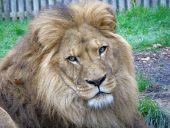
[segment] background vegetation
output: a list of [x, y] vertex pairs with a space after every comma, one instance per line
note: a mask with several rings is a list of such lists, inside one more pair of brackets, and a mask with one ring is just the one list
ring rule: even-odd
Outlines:
[[28, 21], [24, 20], [26, 21], [19, 22], [5, 21], [3, 22], [2, 20], [0, 23], [0, 58], [2, 58], [8, 51], [10, 49], [16, 44], [17, 40], [19, 40], [26, 31], [28, 27]]
[[126, 12], [122, 13], [117, 16], [117, 32], [119, 33], [129, 41], [132, 45], [135, 50], [142, 50], [146, 48], [146, 47], [150, 47], [154, 44], [156, 44], [158, 43], [164, 46], [170, 46], [170, 9], [161, 7], [152, 9], [140, 8], [139, 7]]

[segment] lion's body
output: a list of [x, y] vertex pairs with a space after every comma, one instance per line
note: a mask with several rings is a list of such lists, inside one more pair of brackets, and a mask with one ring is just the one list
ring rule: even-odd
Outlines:
[[[31, 23], [29, 31], [16, 47], [5, 57], [0, 66], [0, 106], [6, 110], [17, 125], [22, 128], [55, 128], [93, 128], [134, 127], [135, 121], [139, 122], [139, 115], [137, 109], [138, 100], [133, 63], [133, 59], [130, 47], [122, 37], [115, 34], [113, 32], [115, 28], [115, 20], [113, 15], [107, 5], [96, 2], [97, 3], [86, 3], [82, 5], [73, 5], [69, 7], [60, 6], [43, 12]], [[97, 88], [89, 82], [92, 79], [97, 79], [104, 75], [102, 81], [103, 83]], [[108, 47], [106, 52], [101, 55], [98, 55], [97, 48], [106, 45]], [[78, 60], [70, 63], [66, 60], [71, 55], [77, 56]], [[97, 95], [98, 88], [103, 94]]]

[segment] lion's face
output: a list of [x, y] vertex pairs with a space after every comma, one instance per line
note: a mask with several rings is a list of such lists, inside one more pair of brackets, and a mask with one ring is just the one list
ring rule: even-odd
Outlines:
[[[73, 28], [66, 31], [65, 35], [61, 43], [59, 51], [53, 59], [53, 61], [58, 60], [61, 61], [57, 62], [59, 67], [62, 71], [61, 76], [65, 84], [70, 88], [74, 89], [76, 95], [86, 101], [88, 106], [96, 108], [101, 108], [108, 105], [113, 103], [114, 98], [112, 94], [115, 87], [116, 83], [114, 75], [115, 69], [113, 69], [113, 64], [116, 69], [116, 59], [113, 55], [113, 44], [114, 44], [113, 40], [109, 39], [105, 37], [101, 34], [94, 28], [85, 24], [84, 24], [78, 30]], [[114, 62], [110, 60], [114, 60]]]
[[111, 9], [107, 5], [96, 2], [95, 4], [90, 2], [78, 5], [73, 5], [69, 7], [63, 7], [42, 12], [30, 25], [30, 34], [32, 43], [37, 47], [40, 54], [35, 53], [41, 59], [36, 78], [38, 84], [37, 88], [38, 99], [44, 104], [44, 109], [49, 111], [49, 113], [55, 113], [56, 111], [64, 117], [78, 125], [88, 124], [91, 127], [103, 127], [108, 126], [108, 128], [120, 126], [119, 119], [125, 120], [130, 123], [136, 110], [137, 96], [135, 77], [134, 72], [132, 52], [130, 47], [126, 41], [120, 36], [114, 33], [116, 21]]

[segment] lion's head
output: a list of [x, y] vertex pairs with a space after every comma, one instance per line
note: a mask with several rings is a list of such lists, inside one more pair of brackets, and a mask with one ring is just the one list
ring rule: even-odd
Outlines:
[[[27, 62], [31, 64], [30, 68], [34, 68], [35, 73], [34, 84], [37, 91], [37, 98], [43, 103], [44, 109], [50, 113], [54, 113], [56, 112], [64, 118], [62, 119], [68, 120], [80, 127], [85, 125], [88, 127], [104, 128], [105, 127], [109, 128], [114, 127], [124, 127], [132, 125], [134, 117], [137, 111], [136, 109], [137, 103], [137, 95], [136, 86], [133, 63], [133, 59], [130, 46], [122, 37], [114, 33], [116, 24], [114, 15], [108, 5], [97, 2], [84, 2], [86, 3], [75, 4], [68, 6], [59, 6], [48, 9], [41, 12], [40, 15], [31, 22], [29, 32], [27, 38], [27, 45], [23, 45], [29, 51], [22, 55], [28, 58]], [[24, 51], [22, 47], [20, 51]]]

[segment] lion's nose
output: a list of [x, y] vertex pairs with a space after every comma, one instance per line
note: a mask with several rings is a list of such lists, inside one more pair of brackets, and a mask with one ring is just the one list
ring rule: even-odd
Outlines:
[[96, 80], [86, 80], [86, 82], [95, 86], [99, 87], [103, 82], [106, 78], [106, 75], [103, 76], [103, 77]]

